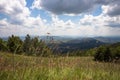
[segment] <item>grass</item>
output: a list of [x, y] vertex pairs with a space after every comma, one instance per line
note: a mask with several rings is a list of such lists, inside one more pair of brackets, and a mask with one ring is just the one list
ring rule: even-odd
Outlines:
[[20, 55], [14, 55], [14, 59], [13, 56], [13, 54], [6, 53], [4, 52], [0, 52], [0, 80], [120, 80], [120, 64], [110, 63], [104, 63], [96, 62], [92, 60], [94, 58], [90, 57], [48, 57], [35, 57]]

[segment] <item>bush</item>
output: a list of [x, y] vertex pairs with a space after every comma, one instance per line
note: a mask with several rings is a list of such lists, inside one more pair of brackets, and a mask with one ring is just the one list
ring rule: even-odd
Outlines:
[[113, 60], [113, 56], [112, 55], [109, 47], [102, 46], [98, 48], [95, 55], [94, 56], [95, 61], [99, 61], [110, 62]]

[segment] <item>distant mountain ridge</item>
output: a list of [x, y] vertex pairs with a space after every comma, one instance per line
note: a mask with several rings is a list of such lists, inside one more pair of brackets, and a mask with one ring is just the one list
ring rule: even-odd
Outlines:
[[[107, 44], [105, 43], [104, 43], [93, 38], [83, 38], [81, 39], [77, 39], [69, 40], [69, 41], [57, 44], [58, 43], [53, 44], [54, 46], [56, 44], [57, 45], [57, 49], [56, 47], [57, 51], [59, 51], [63, 53], [69, 52], [72, 51], [81, 50], [85, 50], [93, 48], [98, 47], [101, 45]], [[52, 46], [52, 44], [50, 45]]]
[[[59, 42], [71, 42], [69, 41], [74, 42], [71, 40], [75, 40], [75, 38], [77, 43], [77, 40], [80, 41], [78, 40], [85, 39], [83, 40], [87, 39], [85, 40], [91, 39], [95, 39], [102, 42], [107, 43], [113, 43], [120, 42], [120, 36], [114, 37], [77, 37], [63, 36], [50, 36], [48, 37], [53, 37], [54, 41]], [[46, 37], [48, 36], [38, 36], [39, 38], [40, 39], [44, 41], [50, 40]], [[7, 40], [9, 38], [7, 37], [1, 37], [3, 40]], [[23, 41], [25, 38], [25, 36], [20, 36], [20, 37]], [[36, 36], [31, 36], [32, 38]]]
[[[112, 44], [115, 43], [120, 42], [120, 37], [70, 37], [64, 36], [66, 37], [62, 36], [64, 37], [58, 36], [39, 36], [39, 40], [40, 39], [46, 42], [46, 43], [49, 47], [53, 49], [53, 47], [55, 51], [56, 49], [56, 51], [65, 53], [71, 51], [81, 50], [85, 50], [101, 46], [102, 45], [108, 44]], [[19, 37], [23, 40], [26, 38], [23, 36]], [[7, 38], [9, 37], [5, 37], [1, 39], [6, 40], [9, 39]], [[53, 42], [51, 43], [50, 37], [51, 39], [52, 37]], [[35, 37], [36, 36], [31, 36], [31, 38]]]
[[[59, 43], [55, 42], [55, 44], [52, 44], [57, 46], [56, 50], [57, 49], [56, 51], [63, 53], [70, 52], [71, 51], [82, 50], [86, 50], [101, 46], [102, 45], [111, 44], [115, 43], [120, 42], [120, 37], [95, 37], [91, 38], [93, 37], [89, 37], [83, 38], [85, 37], [80, 38], [82, 37], [78, 38], [69, 38], [68, 40], [66, 36], [66, 41], [63, 41], [65, 40], [61, 38], [61, 43], [59, 40]], [[56, 40], [56, 37], [53, 38]]]
[[[120, 37], [119, 36], [117, 37], [70, 37], [64, 36], [66, 37], [62, 36], [63, 37], [59, 36], [51, 36], [49, 37], [53, 37], [54, 41], [57, 42], [77, 42], [78, 39], [78, 42], [83, 39], [85, 40], [86, 38], [87, 41], [91, 39], [94, 39], [100, 41], [104, 43], [113, 43], [120, 42]], [[41, 36], [40, 38], [45, 41], [47, 39], [46, 36]], [[74, 40], [76, 41], [73, 41]]]
[[105, 43], [115, 43], [120, 42], [120, 37], [95, 37], [94, 39], [98, 40]]

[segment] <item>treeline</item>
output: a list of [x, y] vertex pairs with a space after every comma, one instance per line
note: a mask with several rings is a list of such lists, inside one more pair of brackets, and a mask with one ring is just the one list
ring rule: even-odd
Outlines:
[[52, 51], [47, 46], [44, 42], [45, 41], [40, 40], [39, 37], [37, 37], [31, 38], [30, 35], [26, 35], [25, 39], [23, 42], [20, 38], [20, 37], [12, 35], [12, 36], [9, 37], [7, 41], [4, 40], [0, 38], [0, 51], [5, 51], [17, 54], [33, 55], [40, 56], [47, 56], [52, 54]]
[[87, 50], [78, 50], [71, 52], [72, 51], [65, 53], [61, 53], [57, 51], [54, 50], [57, 50], [58, 47], [54, 46], [53, 45], [51, 49], [50, 45], [48, 48], [48, 45], [43, 41], [38, 38], [40, 37], [37, 37], [31, 38], [30, 35], [26, 35], [25, 39], [23, 40], [20, 39], [20, 37], [12, 35], [12, 36], [9, 37], [7, 41], [4, 40], [0, 38], [0, 51], [4, 51], [13, 53], [17, 54], [21, 54], [35, 56], [42, 56], [46, 57], [51, 55], [58, 56], [93, 56], [95, 61], [110, 62], [120, 60], [120, 42], [118, 43], [117, 43], [110, 45], [106, 45], [91, 49]]

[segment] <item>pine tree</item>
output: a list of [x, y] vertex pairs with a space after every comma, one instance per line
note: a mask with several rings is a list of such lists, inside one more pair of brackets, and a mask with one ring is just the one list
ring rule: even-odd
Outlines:
[[23, 47], [23, 51], [26, 53], [28, 54], [26, 55], [30, 55], [31, 43], [31, 38], [29, 34], [27, 34], [24, 41]]
[[8, 38], [7, 46], [8, 46], [10, 52], [17, 53], [21, 53], [22, 51], [22, 47], [23, 43], [21, 39], [19, 37], [12, 35], [12, 36]]

